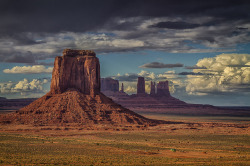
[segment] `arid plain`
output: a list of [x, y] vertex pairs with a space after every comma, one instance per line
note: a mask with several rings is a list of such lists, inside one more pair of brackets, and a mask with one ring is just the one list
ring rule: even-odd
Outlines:
[[[170, 106], [180, 107], [178, 115], [171, 115], [172, 112], [143, 112], [143, 110], [128, 109], [108, 98], [100, 90], [100, 75], [99, 62], [94, 52], [82, 50], [75, 50], [65, 49], [62, 57], [56, 57], [52, 78], [50, 92], [26, 106], [19, 103], [20, 108], [17, 107], [17, 100], [2, 99], [3, 105], [11, 101], [9, 109], [2, 107], [0, 117], [0, 165], [7, 165], [249, 165], [250, 153], [249, 116], [234, 116], [229, 109], [230, 114], [216, 115], [191, 114], [184, 116], [182, 111], [188, 112], [185, 108], [192, 109], [190, 105], [172, 97], [169, 92], [167, 81], [158, 83], [157, 92], [153, 99], [145, 93], [144, 81], [143, 77], [137, 80], [143, 84], [140, 93], [126, 99], [126, 103], [138, 100], [135, 105], [145, 109], [146, 102], [141, 106], [140, 104], [154, 99], [155, 103], [161, 101], [170, 103], [164, 105], [156, 104], [163, 107]], [[221, 109], [210, 106], [196, 105], [195, 112], [202, 112], [202, 108], [206, 109], [206, 113]], [[245, 110], [243, 115], [250, 114]], [[235, 110], [235, 115], [240, 111]], [[178, 112], [175, 107], [174, 112]]]
[[1, 165], [249, 165], [250, 151], [249, 118], [215, 117], [170, 116], [159, 114], [143, 114], [145, 117], [166, 120], [169, 124], [163, 124], [138, 130], [136, 126], [118, 126], [112, 127], [103, 125], [97, 125], [98, 129], [88, 126], [73, 128], [65, 126], [42, 126], [36, 127], [25, 125], [5, 125], [0, 126], [0, 161]]

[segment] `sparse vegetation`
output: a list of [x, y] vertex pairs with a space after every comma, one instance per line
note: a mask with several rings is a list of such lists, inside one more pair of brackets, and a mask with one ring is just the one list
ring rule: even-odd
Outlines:
[[218, 134], [214, 135], [208, 134], [207, 135], [196, 133], [191, 135], [186, 133], [180, 134], [171, 134], [166, 132], [144, 131], [109, 132], [97, 131], [75, 130], [63, 132], [56, 130], [44, 130], [39, 133], [35, 134], [21, 133], [23, 134], [4, 133], [0, 133], [0, 164], [5, 165], [93, 165], [171, 165], [175, 164], [180, 165], [184, 164], [193, 165], [222, 165], [220, 164], [229, 165], [233, 164], [238, 165], [248, 165], [250, 154], [250, 135], [222, 135]]
[[154, 126], [140, 130], [135, 127], [127, 126], [112, 126], [95, 126], [99, 128], [84, 126], [75, 127], [57, 126], [36, 126], [36, 127], [21, 125], [4, 125], [0, 126], [0, 165], [94, 165], [155, 165], [230, 165], [250, 165], [249, 159], [250, 157], [250, 139], [249, 130], [250, 126], [247, 120], [237, 119], [224, 121], [213, 119], [206, 119], [198, 117], [181, 117], [174, 119], [171, 117], [159, 115], [152, 115], [157, 119], [162, 118], [170, 123]]

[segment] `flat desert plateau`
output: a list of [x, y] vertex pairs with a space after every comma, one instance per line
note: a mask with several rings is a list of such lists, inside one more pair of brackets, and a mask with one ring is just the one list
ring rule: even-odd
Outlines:
[[17, 125], [4, 125], [0, 126], [0, 164], [3, 165], [97, 165], [220, 165], [250, 165], [250, 141], [249, 128], [250, 126], [248, 117], [224, 117], [178, 116], [159, 114], [142, 114], [146, 117], [156, 119], [166, 120], [169, 124], [162, 124], [138, 130], [136, 126], [121, 127], [123, 126], [116, 126], [112, 128], [109, 126], [98, 126], [96, 128], [85, 126], [72, 128], [65, 126], [39, 126], [37, 127]]

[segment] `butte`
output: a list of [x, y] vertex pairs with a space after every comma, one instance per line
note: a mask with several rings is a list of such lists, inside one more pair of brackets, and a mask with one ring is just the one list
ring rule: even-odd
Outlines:
[[85, 50], [77, 50], [65, 49], [63, 52], [63, 56], [59, 56], [55, 58], [50, 90], [47, 94], [33, 102], [27, 106], [13, 113], [8, 114], [1, 117], [0, 120], [4, 123], [20, 124], [38, 126], [57, 125], [66, 126], [99, 125], [104, 125], [125, 126], [129, 125], [144, 126], [148, 126], [155, 125], [162, 122], [159, 121], [148, 119], [125, 108], [118, 104], [117, 104], [100, 92], [100, 65], [99, 60], [93, 51]]

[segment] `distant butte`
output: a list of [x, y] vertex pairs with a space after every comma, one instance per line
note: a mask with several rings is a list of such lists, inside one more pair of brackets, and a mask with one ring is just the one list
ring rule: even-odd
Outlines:
[[[116, 86], [119, 86], [119, 80], [112, 80], [109, 77], [109, 80], [105, 86], [106, 91], [102, 89], [102, 93], [103, 93], [122, 106], [138, 113], [144, 113], [148, 112], [155, 113], [162, 113], [173, 114], [186, 115], [184, 114], [191, 115], [197, 115], [222, 114], [226, 114], [231, 111], [221, 108], [210, 105], [194, 104], [190, 104], [180, 100], [174, 97], [170, 94], [168, 80], [164, 81], [161, 81], [156, 84], [155, 82], [151, 82], [150, 94], [145, 93], [145, 79], [142, 77], [138, 77], [137, 88], [137, 94], [128, 95], [127, 93], [119, 91], [114, 91], [111, 87], [108, 83], [113, 82], [116, 82]], [[103, 78], [104, 80], [107, 78]]]
[[100, 92], [101, 81], [100, 76], [100, 67], [99, 60], [93, 51], [83, 50], [77, 50], [65, 49], [63, 52], [63, 56], [59, 56], [55, 58], [54, 67], [52, 75], [51, 87], [50, 92], [23, 108], [14, 113], [11, 113], [0, 117], [0, 122], [5, 123], [24, 124], [38, 125], [58, 125], [77, 126], [86, 125], [103, 124], [124, 126], [129, 125], [146, 126], [155, 125], [163, 122], [154, 120], [148, 119], [125, 108], [120, 105], [115, 103], [109, 98], [104, 95]]

